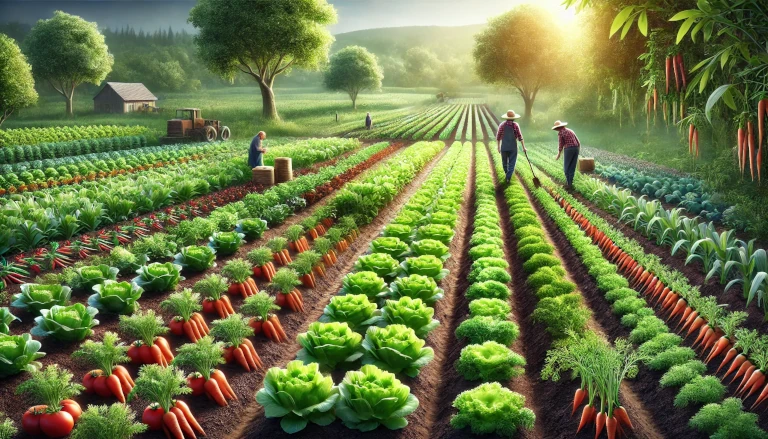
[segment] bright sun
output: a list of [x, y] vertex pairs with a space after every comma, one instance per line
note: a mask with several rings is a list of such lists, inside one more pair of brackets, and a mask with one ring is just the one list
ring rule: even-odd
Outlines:
[[570, 25], [575, 21], [577, 17], [576, 8], [572, 7], [567, 9], [562, 5], [558, 5], [556, 11], [555, 11], [559, 20], [564, 24]]

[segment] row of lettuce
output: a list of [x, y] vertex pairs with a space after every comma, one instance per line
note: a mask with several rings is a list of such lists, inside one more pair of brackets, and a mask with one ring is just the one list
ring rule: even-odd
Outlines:
[[10, 129], [0, 130], [0, 147], [6, 147], [18, 145], [33, 145], [45, 143], [53, 143], [80, 140], [146, 135], [150, 129], [144, 126], [90, 125], [84, 126], [43, 127]]
[[[580, 212], [566, 198], [568, 193], [557, 187], [546, 177], [539, 175], [547, 190], [534, 190], [531, 172], [522, 170], [523, 179], [547, 214], [561, 230], [578, 254], [580, 259], [611, 306], [614, 314], [621, 318], [621, 324], [630, 331], [628, 341], [616, 342], [616, 349], [632, 352], [635, 363], [642, 363], [651, 370], [664, 373], [659, 383], [662, 388], [679, 387], [674, 403], [675, 407], [704, 406], [690, 421], [690, 426], [714, 437], [767, 437], [768, 433], [757, 427], [757, 415], [743, 411], [742, 399], [730, 398], [723, 401], [727, 388], [715, 375], [707, 375], [707, 364], [696, 359], [697, 353], [690, 347], [683, 346], [683, 337], [674, 333], [667, 324], [677, 323], [675, 329], [687, 336], [700, 332], [699, 326], [691, 330], [695, 315], [685, 324], [693, 312], [686, 313], [668, 289], [664, 290], [640, 276], [632, 275], [633, 267], [619, 263], [620, 267], [610, 261], [620, 261], [610, 252], [615, 246], [604, 234], [600, 234]], [[711, 344], [702, 342], [702, 355], [710, 348], [707, 363], [724, 352], [724, 348], [713, 354], [717, 340], [713, 339]], [[728, 340], [744, 313], [733, 313], [724, 340]], [[742, 331], [745, 342], [752, 346], [759, 344], [757, 331]], [[658, 317], [650, 302], [660, 305], [664, 319]], [[731, 364], [727, 357], [720, 367]], [[737, 371], [734, 367], [726, 376]], [[694, 346], [702, 341], [700, 336]], [[637, 373], [636, 367], [632, 375]]]
[[431, 106], [425, 109], [382, 124], [369, 131], [354, 133], [361, 138], [397, 138], [418, 140], [421, 139], [430, 139], [439, 133], [443, 134], [447, 130], [446, 126], [454, 119], [456, 114], [462, 111], [463, 106], [459, 105], [454, 105], [443, 104]]
[[[54, 305], [47, 309], [41, 308], [33, 333], [69, 342], [85, 339], [98, 322], [94, 317], [98, 311], [120, 314], [120, 330], [138, 340], [130, 346], [119, 345], [116, 334], [106, 333], [102, 343], [87, 341], [76, 354], [100, 369], [89, 372], [82, 381], [86, 391], [94, 391], [101, 396], [117, 397], [122, 403], [137, 396], [150, 402], [141, 419], [151, 430], [174, 429], [165, 419], [167, 413], [175, 413], [174, 422], [184, 423], [176, 409], [188, 412], [182, 402], [173, 398], [187, 393], [208, 395], [220, 405], [227, 405], [227, 399], [236, 399], [223, 374], [215, 368], [224, 362], [237, 362], [247, 370], [262, 368], [260, 359], [248, 337], [254, 335], [254, 328], [266, 328], [270, 312], [294, 290], [304, 261], [309, 261], [313, 268], [321, 265], [308, 249], [300, 244], [303, 240], [288, 229], [285, 238], [276, 238], [248, 254], [251, 264], [242, 259], [230, 259], [218, 274], [211, 274], [196, 283], [193, 289], [171, 294], [161, 305], [162, 309], [178, 314], [171, 322], [170, 331], [178, 335], [185, 335], [193, 342], [180, 347], [174, 357], [162, 335], [170, 330], [153, 310], [136, 312], [136, 304], [142, 293], [156, 294], [174, 290], [182, 279], [181, 271], [199, 272], [214, 268], [216, 258], [234, 254], [246, 240], [259, 239], [267, 227], [267, 221], [261, 218], [240, 221], [236, 231], [213, 233], [208, 247], [188, 246], [175, 256], [177, 264], [157, 262], [139, 268], [137, 277], [130, 282], [115, 282], [121, 269], [104, 265], [79, 267], [72, 272], [76, 279], [72, 284], [76, 289], [87, 290], [89, 286], [96, 292], [89, 300], [89, 305]], [[308, 226], [317, 232], [323, 223], [330, 226], [328, 216], [343, 215], [336, 226], [322, 232], [326, 236], [315, 240], [315, 249], [327, 256], [333, 243], [339, 246], [355, 233], [355, 219], [363, 224], [372, 220], [379, 210], [419, 171], [412, 153], [393, 159], [382, 169], [367, 173], [363, 183], [350, 184], [329, 203], [297, 227], [299, 236], [309, 233]], [[17, 341], [28, 354], [26, 366], [17, 358], [21, 369], [3, 372], [17, 373], [23, 369], [33, 371], [33, 377], [19, 388], [19, 392], [27, 392], [48, 408], [33, 407], [24, 417], [39, 421], [41, 432], [51, 437], [59, 437], [56, 431], [43, 426], [45, 417], [51, 414], [67, 418], [68, 399], [80, 393], [82, 387], [72, 382], [72, 374], [55, 366], [38, 372], [39, 344], [26, 335], [5, 337], [4, 344]], [[271, 279], [270, 289], [277, 297], [258, 291], [250, 275], [258, 273], [265, 277], [268, 269], [262, 254], [267, 251], [269, 259], [286, 265], [291, 256], [276, 258], [278, 253], [287, 255], [286, 244], [289, 240], [302, 251], [288, 268], [281, 268]], [[23, 306], [33, 311], [45, 296], [69, 297], [70, 288], [55, 284], [25, 286], [13, 306]], [[135, 383], [128, 377], [121, 389], [99, 390], [99, 380], [116, 374], [122, 381], [123, 370], [117, 364], [129, 359], [144, 365]], [[241, 312], [254, 316], [251, 320], [234, 313], [229, 299], [223, 294], [228, 291], [246, 297]], [[115, 409], [119, 422], [131, 424], [132, 415], [124, 409]], [[210, 328], [199, 314], [200, 310], [220, 317]], [[190, 413], [184, 413], [187, 422], [200, 434], [204, 434]], [[365, 202], [352, 206], [344, 203], [350, 193]], [[281, 187], [283, 196], [290, 196], [293, 181]], [[182, 372], [169, 364], [190, 369], [192, 373], [185, 378]], [[77, 427], [92, 433], [99, 430], [89, 424]], [[39, 390], [52, 387], [60, 390], [42, 395]], [[94, 437], [111, 437], [105, 431], [114, 432], [114, 426]], [[275, 197], [278, 190], [253, 197]], [[34, 428], [22, 422], [26, 432], [36, 434]], [[194, 437], [194, 433], [185, 429], [182, 436]], [[160, 252], [159, 261], [168, 260], [168, 255]], [[399, 178], [390, 176], [393, 167], [401, 171], [393, 173]], [[382, 153], [383, 146], [369, 148]], [[70, 414], [72, 425], [78, 416]], [[212, 219], [197, 218], [201, 223]]]

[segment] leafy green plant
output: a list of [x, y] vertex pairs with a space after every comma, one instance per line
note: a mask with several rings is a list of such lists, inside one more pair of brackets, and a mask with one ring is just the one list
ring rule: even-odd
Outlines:
[[662, 377], [660, 380], [660, 386], [664, 388], [669, 387], [680, 387], [690, 382], [696, 377], [701, 375], [706, 372], [707, 367], [703, 362], [696, 360], [692, 360], [681, 364], [672, 366]]
[[509, 304], [501, 299], [487, 298], [481, 298], [470, 302], [469, 307], [470, 311], [470, 315], [474, 317], [479, 316], [487, 316], [499, 319], [506, 320], [511, 312], [511, 308]]
[[350, 328], [358, 332], [364, 331], [367, 326], [367, 322], [379, 312], [376, 304], [369, 301], [367, 296], [360, 294], [358, 295], [350, 295], [334, 296], [324, 310], [324, 312], [319, 321], [324, 323], [331, 322], [343, 322], [348, 324]]
[[131, 439], [135, 436], [147, 430], [147, 425], [139, 422], [135, 422], [135, 414], [132, 409], [124, 404], [116, 403], [109, 406], [105, 405], [89, 405], [87, 409], [81, 415], [75, 427], [70, 436], [70, 439]]
[[142, 267], [137, 272], [138, 276], [133, 279], [133, 282], [145, 291], [149, 293], [166, 292], [175, 289], [179, 282], [185, 278], [180, 275], [182, 267], [172, 263], [169, 262], [165, 263], [153, 263]]
[[272, 250], [266, 247], [259, 247], [247, 253], [247, 260], [257, 267], [261, 267], [273, 260], [273, 255]]
[[155, 343], [155, 338], [170, 331], [164, 324], [162, 317], [156, 314], [152, 309], [144, 311], [138, 311], [131, 316], [121, 315], [119, 322], [119, 327], [122, 332], [133, 338], [141, 341], [148, 346], [153, 346]]
[[418, 338], [413, 330], [403, 325], [394, 324], [383, 328], [372, 326], [367, 329], [363, 343], [365, 354], [363, 358], [363, 364], [373, 364], [380, 368], [395, 373], [403, 373], [414, 378], [418, 374], [421, 368], [432, 360], [434, 356], [433, 348], [424, 347], [425, 341]]
[[507, 269], [509, 266], [508, 262], [503, 258], [485, 257], [486, 258], [481, 258], [473, 262], [472, 267], [470, 273], [468, 277], [471, 283], [477, 282], [477, 277], [484, 269], [492, 267]]
[[456, 365], [458, 371], [466, 380], [482, 380], [486, 382], [494, 381], [505, 382], [514, 377], [524, 374], [525, 359], [521, 356], [502, 344], [492, 341], [487, 341], [482, 344], [471, 344], [462, 349], [459, 360]]
[[741, 398], [727, 398], [721, 403], [712, 403], [704, 406], [688, 421], [691, 427], [716, 439], [768, 439], [768, 434], [757, 425], [758, 419], [757, 414], [744, 411]]
[[12, 439], [16, 436], [18, 432], [18, 428], [14, 425], [13, 421], [2, 413], [0, 413], [0, 419], [3, 422], [0, 422], [0, 439]]
[[84, 388], [82, 385], [72, 382], [73, 374], [68, 370], [60, 367], [56, 364], [47, 366], [46, 369], [31, 371], [31, 377], [19, 385], [16, 390], [16, 395], [27, 394], [32, 401], [36, 404], [46, 405], [48, 412], [57, 412], [62, 410], [61, 402], [66, 399], [71, 399], [81, 393]]
[[10, 332], [9, 325], [13, 322], [20, 319], [11, 313], [10, 309], [7, 307], [2, 307], [0, 310], [0, 334], [9, 334]]
[[506, 300], [510, 297], [511, 292], [507, 285], [496, 281], [488, 281], [475, 283], [466, 291], [466, 297], [471, 300], [475, 300], [485, 298], [492, 298]]
[[87, 307], [79, 303], [69, 306], [62, 306], [56, 305], [49, 309], [41, 310], [41, 315], [35, 318], [36, 326], [32, 329], [31, 334], [35, 336], [43, 337], [50, 336], [58, 340], [70, 342], [82, 340], [92, 334], [92, 327], [98, 325], [99, 321], [94, 318], [98, 313], [97, 309], [89, 306]]
[[682, 338], [676, 334], [668, 332], [664, 332], [657, 335], [651, 339], [641, 344], [638, 349], [645, 356], [652, 358], [664, 351], [673, 347], [678, 346], [682, 343]]
[[215, 251], [217, 255], [224, 256], [228, 256], [234, 254], [245, 243], [244, 234], [236, 232], [216, 232], [209, 239], [209, 246]]
[[15, 294], [11, 306], [17, 308], [26, 309], [33, 314], [37, 314], [43, 309], [49, 309], [55, 305], [59, 305], [63, 306], [69, 303], [71, 295], [71, 289], [65, 286], [57, 285], [22, 284], [20, 288], [20, 293]]
[[418, 337], [424, 338], [439, 325], [439, 320], [433, 319], [434, 309], [420, 299], [414, 299], [407, 296], [403, 296], [398, 300], [387, 300], [384, 307], [380, 310], [382, 314], [365, 323], [384, 327], [391, 324], [400, 324], [413, 329]]
[[382, 233], [383, 237], [393, 237], [397, 238], [406, 243], [411, 243], [412, 239], [412, 228], [410, 225], [402, 224], [393, 224], [395, 223], [386, 225]]
[[107, 280], [116, 280], [119, 273], [119, 269], [115, 267], [110, 267], [106, 265], [100, 265], [96, 266], [85, 266], [75, 269], [76, 275], [71, 281], [70, 286], [77, 289], [86, 290], [90, 290], [93, 286], [104, 283]]
[[453, 402], [453, 406], [459, 412], [451, 418], [450, 423], [454, 428], [459, 429], [470, 427], [473, 434], [484, 434], [495, 433], [503, 437], [513, 438], [520, 429], [532, 429], [535, 422], [535, 415], [533, 411], [524, 407], [525, 398], [521, 395], [503, 387], [497, 382], [483, 384], [473, 389], [462, 392]]
[[256, 393], [256, 401], [263, 406], [266, 418], [282, 418], [280, 424], [285, 432], [291, 434], [301, 431], [311, 422], [321, 426], [327, 426], [337, 418], [332, 410], [339, 397], [339, 390], [333, 383], [332, 377], [321, 375], [318, 363], [304, 364], [299, 360], [289, 362], [285, 369], [274, 367], [269, 369], [264, 379], [264, 387]]
[[183, 247], [180, 252], [175, 257], [174, 263], [182, 267], [182, 270], [185, 270], [193, 272], [203, 272], [208, 269], [216, 266], [216, 253], [212, 248], [205, 246], [192, 246]]
[[627, 298], [620, 299], [614, 302], [613, 307], [613, 313], [619, 315], [623, 316], [623, 315], [635, 313], [642, 308], [646, 307], [646, 302], [644, 299], [636, 297], [625, 297]]
[[501, 247], [495, 244], [482, 244], [477, 246], [473, 247], [469, 250], [469, 254], [472, 260], [477, 260], [484, 257], [504, 258], [504, 252]]
[[348, 274], [343, 278], [342, 289], [343, 294], [357, 295], [362, 294], [368, 297], [370, 301], [375, 301], [382, 297], [385, 297], [389, 292], [386, 281], [373, 272], [367, 270]]
[[115, 367], [121, 363], [126, 363], [131, 360], [127, 355], [128, 347], [120, 342], [118, 335], [114, 332], [106, 331], [102, 342], [96, 342], [92, 340], [87, 340], [81, 345], [79, 349], [72, 354], [73, 358], [83, 363], [89, 367], [100, 369], [104, 373], [104, 377], [112, 374]]
[[401, 429], [408, 425], [406, 417], [415, 411], [419, 405], [418, 399], [410, 393], [410, 388], [402, 383], [391, 373], [380, 369], [373, 365], [365, 365], [358, 371], [348, 371], [339, 387], [340, 397], [337, 401], [335, 407], [336, 414], [344, 423], [346, 427], [364, 432], [375, 430], [380, 424], [391, 430]]
[[398, 299], [402, 297], [409, 297], [413, 299], [420, 299], [429, 305], [433, 305], [438, 300], [443, 298], [444, 291], [438, 287], [436, 281], [431, 277], [418, 274], [412, 274], [408, 276], [396, 279], [390, 286], [390, 296], [394, 299]]
[[4, 378], [26, 371], [30, 372], [39, 369], [42, 365], [37, 360], [45, 356], [45, 352], [39, 352], [42, 345], [39, 341], [33, 340], [30, 334], [25, 333], [20, 335], [12, 335], [0, 334], [0, 378]]
[[384, 253], [389, 255], [398, 260], [402, 260], [404, 256], [409, 250], [408, 244], [396, 237], [381, 237], [372, 241], [370, 249], [372, 253]]
[[415, 236], [415, 240], [417, 241], [425, 239], [434, 239], [446, 245], [449, 245], [454, 235], [452, 227], [441, 224], [428, 224], [417, 228]]
[[546, 267], [559, 267], [561, 263], [558, 257], [552, 255], [544, 254], [539, 253], [533, 256], [527, 261], [523, 264], [523, 268], [525, 272], [530, 274], [535, 272], [541, 268]]
[[669, 329], [665, 323], [660, 319], [654, 316], [649, 316], [640, 320], [635, 328], [630, 332], [630, 341], [636, 344], [640, 344], [651, 339], [659, 334], [669, 332]]
[[500, 320], [494, 317], [486, 316], [476, 316], [462, 322], [455, 331], [457, 338], [467, 338], [472, 344], [479, 344], [488, 341], [495, 341], [508, 346], [512, 344], [517, 338], [519, 334], [519, 327], [513, 322], [505, 320]]
[[647, 362], [648, 367], [653, 370], [661, 371], [665, 371], [669, 369], [673, 366], [684, 364], [692, 360], [696, 357], [696, 353], [690, 347], [672, 347], [658, 354]]
[[714, 403], [722, 400], [726, 390], [726, 388], [716, 376], [698, 376], [682, 387], [675, 398], [674, 403], [674, 407], [686, 407], [691, 404], [698, 404], [700, 405]]
[[390, 281], [398, 275], [399, 267], [398, 261], [388, 254], [382, 253], [375, 253], [361, 256], [356, 262], [354, 267], [355, 271], [370, 271], [375, 273], [380, 277], [388, 281]]
[[252, 265], [246, 260], [240, 258], [236, 258], [228, 261], [221, 270], [221, 274], [228, 278], [233, 283], [239, 284], [245, 282], [252, 274]]
[[130, 402], [137, 398], [141, 398], [151, 403], [156, 403], [166, 414], [174, 407], [174, 397], [186, 394], [190, 394], [193, 391], [187, 386], [187, 382], [182, 370], [174, 366], [163, 367], [156, 364], [146, 364], [141, 367], [135, 381], [135, 385], [131, 391], [127, 396], [127, 401]]
[[177, 250], [177, 245], [167, 233], [156, 233], [155, 234], [143, 237], [135, 241], [130, 248], [132, 252], [137, 255], [145, 255], [148, 260], [155, 261], [162, 261], [173, 257]]
[[511, 281], [511, 276], [505, 268], [497, 267], [488, 267], [479, 272], [475, 280], [479, 282], [484, 282], [490, 280], [496, 281], [505, 284]]
[[181, 346], [177, 350], [177, 354], [172, 361], [172, 365], [181, 368], [185, 368], [201, 375], [207, 381], [211, 379], [211, 375], [218, 366], [226, 362], [223, 356], [224, 352], [224, 342], [215, 342], [211, 336], [205, 336], [194, 343], [187, 343]]
[[410, 246], [411, 253], [416, 256], [427, 256], [429, 255], [434, 256], [444, 261], [450, 257], [449, 248], [448, 246], [437, 240], [431, 239], [422, 239], [411, 243]]
[[117, 246], [111, 251], [108, 259], [111, 265], [119, 269], [119, 273], [122, 275], [126, 275], [130, 273], [134, 273], [143, 265], [147, 262], [146, 254], [138, 256], [125, 248], [120, 246]]
[[122, 282], [117, 282], [112, 280], [108, 280], [103, 283], [93, 286], [95, 293], [88, 298], [88, 305], [97, 309], [101, 312], [120, 314], [131, 314], [136, 311], [139, 307], [138, 301], [144, 290], [134, 283]]
[[313, 362], [328, 370], [335, 370], [340, 363], [351, 363], [363, 356], [362, 343], [362, 336], [351, 329], [347, 323], [339, 322], [314, 322], [309, 325], [307, 332], [297, 335], [297, 341], [303, 348], [297, 353], [297, 359], [303, 361], [306, 365]]
[[253, 241], [262, 237], [267, 228], [267, 223], [264, 219], [256, 218], [254, 219], [244, 219], [239, 222], [235, 230], [237, 233], [242, 234], [246, 241]]
[[564, 338], [569, 331], [580, 333], [584, 331], [586, 324], [590, 317], [590, 311], [582, 305], [582, 296], [576, 293], [573, 293], [550, 298], [544, 298], [540, 300], [533, 314], [533, 320], [544, 324], [547, 330], [554, 338]]

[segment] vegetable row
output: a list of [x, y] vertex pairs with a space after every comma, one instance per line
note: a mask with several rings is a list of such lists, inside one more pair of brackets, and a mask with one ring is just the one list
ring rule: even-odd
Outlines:
[[[33, 145], [19, 145], [11, 147], [0, 148], [0, 165], [19, 164], [26, 162], [31, 162], [84, 155], [128, 150], [147, 147], [147, 138], [141, 134], [136, 136], [116, 137], [67, 141], [51, 143], [44, 143]], [[34, 168], [50, 167], [46, 162], [46, 165], [35, 166], [31, 164], [26, 166]], [[1, 168], [7, 173], [9, 168]]]
[[10, 129], [0, 130], [0, 147], [5, 147], [17, 145], [33, 145], [43, 143], [51, 143], [87, 139], [94, 139], [119, 137], [143, 135], [148, 132], [148, 128], [144, 126], [90, 125], [88, 126], [74, 126]]

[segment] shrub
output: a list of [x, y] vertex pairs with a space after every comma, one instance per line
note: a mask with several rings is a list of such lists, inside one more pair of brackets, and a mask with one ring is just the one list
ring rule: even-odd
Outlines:
[[491, 280], [506, 284], [511, 280], [511, 277], [505, 268], [497, 267], [489, 267], [482, 270], [478, 275], [476, 281], [479, 282], [483, 282]]
[[543, 286], [537, 290], [536, 294], [539, 299], [550, 297], [555, 297], [563, 295], [573, 293], [576, 289], [576, 285], [572, 282], [560, 279], [558, 279], [548, 285]]
[[521, 258], [525, 261], [529, 260], [532, 257], [537, 254], [543, 254], [550, 255], [554, 253], [554, 248], [550, 244], [541, 242], [543, 243], [530, 244], [520, 247], [519, 245], [518, 253]]
[[626, 278], [618, 274], [605, 274], [597, 277], [596, 281], [598, 287], [601, 291], [606, 292], [616, 289], [621, 288], [628, 288], [629, 284]]
[[487, 316], [496, 318], [506, 320], [511, 311], [511, 307], [507, 302], [500, 299], [490, 298], [482, 298], [470, 302], [469, 307], [471, 316], [475, 317], [478, 316]]
[[645, 357], [654, 357], [660, 353], [672, 347], [679, 346], [682, 342], [682, 338], [676, 334], [668, 332], [665, 332], [657, 335], [651, 339], [641, 344], [638, 349], [638, 352]]
[[535, 415], [533, 411], [524, 407], [525, 398], [521, 395], [501, 386], [501, 384], [495, 382], [483, 384], [473, 389], [463, 392], [457, 396], [453, 403], [453, 407], [459, 412], [451, 418], [450, 422], [453, 427], [457, 429], [469, 427], [474, 434], [484, 434], [495, 433], [505, 437], [514, 437], [520, 429], [532, 429], [535, 422]]
[[551, 267], [543, 267], [538, 270], [534, 273], [529, 276], [527, 282], [534, 290], [537, 290], [543, 286], [550, 284], [555, 281], [560, 279], [562, 276], [558, 275]]
[[725, 393], [726, 388], [716, 376], [700, 376], [695, 378], [683, 386], [675, 398], [674, 403], [674, 407], [686, 407], [691, 404], [709, 404], [721, 401]]
[[661, 352], [648, 362], [648, 367], [653, 370], [661, 371], [665, 371], [669, 369], [673, 366], [684, 364], [696, 357], [695, 351], [688, 347], [681, 347], [672, 347], [662, 352]]
[[519, 334], [519, 329], [517, 325], [511, 321], [499, 320], [493, 317], [485, 316], [477, 316], [466, 320], [459, 325], [455, 332], [458, 338], [467, 338], [470, 343], [479, 344], [488, 341], [495, 341], [505, 345], [511, 345], [517, 338]]
[[646, 307], [646, 302], [644, 299], [636, 297], [627, 297], [616, 301], [613, 305], [613, 313], [617, 315], [624, 315], [628, 314], [635, 313], [640, 309]]
[[640, 293], [630, 288], [619, 288], [608, 291], [605, 295], [606, 299], [610, 302], [616, 302], [616, 301], [630, 297], [638, 297]]
[[696, 360], [692, 360], [682, 364], [674, 365], [664, 374], [660, 380], [660, 386], [665, 388], [670, 387], [680, 387], [688, 383], [696, 377], [701, 375], [706, 371], [707, 367], [703, 362]]
[[471, 300], [486, 298], [493, 298], [506, 300], [510, 297], [511, 293], [510, 289], [505, 284], [490, 280], [492, 281], [479, 282], [470, 286], [466, 293], [466, 297]]
[[488, 341], [482, 344], [471, 344], [462, 349], [461, 354], [456, 366], [459, 373], [467, 380], [499, 381], [504, 382], [524, 373], [525, 359], [507, 347], [494, 341]]
[[742, 400], [737, 398], [727, 398], [720, 404], [714, 403], [705, 405], [689, 420], [689, 425], [693, 428], [708, 435], [714, 439], [768, 439], [768, 433], [757, 426], [758, 415], [753, 413], [745, 412], [742, 405]]
[[649, 316], [640, 320], [635, 328], [631, 331], [629, 339], [633, 344], [640, 344], [651, 339], [660, 334], [669, 332], [669, 329], [664, 321], [654, 316]]
[[560, 265], [560, 261], [557, 257], [553, 255], [541, 254], [536, 254], [523, 264], [524, 271], [529, 274], [534, 272], [543, 267], [554, 267]]

